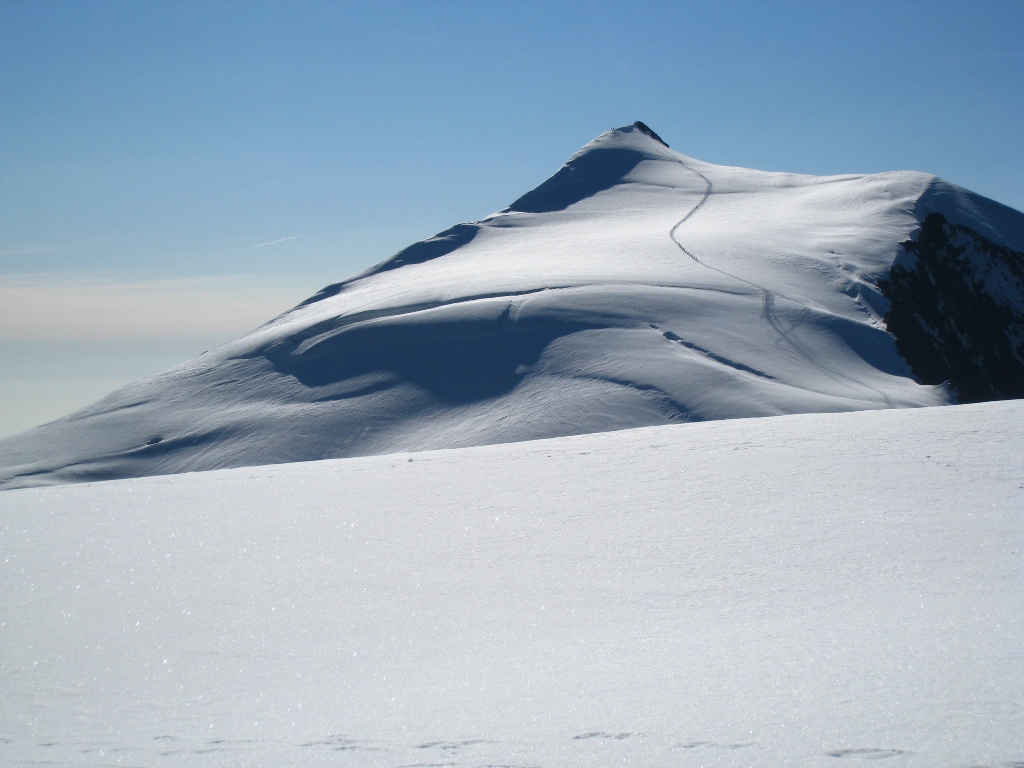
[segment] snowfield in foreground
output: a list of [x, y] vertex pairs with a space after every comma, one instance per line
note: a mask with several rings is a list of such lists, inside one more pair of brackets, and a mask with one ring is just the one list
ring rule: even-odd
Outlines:
[[252, 766], [597, 766], [1020, 766], [1024, 750], [1024, 401], [969, 406], [802, 415], [660, 427], [455, 450], [247, 468], [1, 493], [0, 762], [11, 765]]

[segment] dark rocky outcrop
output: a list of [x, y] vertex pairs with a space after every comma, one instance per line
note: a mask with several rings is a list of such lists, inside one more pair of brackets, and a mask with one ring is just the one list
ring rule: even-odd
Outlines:
[[898, 350], [923, 384], [948, 383], [961, 403], [1024, 397], [1024, 253], [994, 243], [969, 227], [949, 222], [942, 214], [932, 213], [925, 217], [918, 238], [902, 243], [905, 252], [878, 286], [892, 305], [884, 318], [888, 329], [895, 337]]
[[644, 123], [640, 121], [636, 121], [632, 125], [646, 135], [662, 144], [666, 147], [670, 146], [656, 133], [648, 126]]

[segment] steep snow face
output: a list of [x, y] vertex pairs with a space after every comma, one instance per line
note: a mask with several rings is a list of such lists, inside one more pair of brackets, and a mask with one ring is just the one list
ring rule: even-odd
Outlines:
[[87, 409], [0, 443], [0, 480], [8, 487], [512, 441], [666, 423], [798, 413], [923, 406], [953, 402], [946, 387], [919, 385], [880, 320], [889, 305], [875, 286], [919, 226], [915, 208], [935, 177], [913, 172], [817, 177], [716, 166], [681, 155], [635, 125], [605, 133], [586, 146], [550, 179], [498, 213], [414, 245], [360, 276], [334, 285], [237, 341], [173, 370], [125, 388]]
[[780, 767], [1011, 768], [1024, 762], [1024, 401], [939, 408], [803, 415], [652, 428], [456, 450], [240, 469], [0, 493], [0, 760], [4, 765], [131, 766], [577, 766]]

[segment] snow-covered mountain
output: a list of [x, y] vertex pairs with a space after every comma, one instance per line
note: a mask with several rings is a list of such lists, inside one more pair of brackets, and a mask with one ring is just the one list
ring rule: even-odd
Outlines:
[[327, 287], [299, 306], [239, 339], [182, 366], [134, 384], [70, 416], [0, 442], [0, 488], [496, 443], [680, 422], [799, 413], [927, 406], [1024, 394], [1024, 215], [926, 174], [913, 172], [817, 177], [711, 165], [677, 153], [639, 123], [599, 135], [552, 177], [502, 211], [415, 244], [359, 276]]

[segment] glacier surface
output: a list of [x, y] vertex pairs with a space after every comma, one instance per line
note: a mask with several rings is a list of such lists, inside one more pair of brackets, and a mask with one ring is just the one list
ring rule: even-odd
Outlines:
[[637, 429], [518, 443], [6, 491], [0, 499], [0, 761], [9, 765], [130, 766], [525, 766], [618, 765], [952, 768], [1020, 766], [1024, 749], [1024, 402], [1010, 401], [951, 407], [802, 415]]

